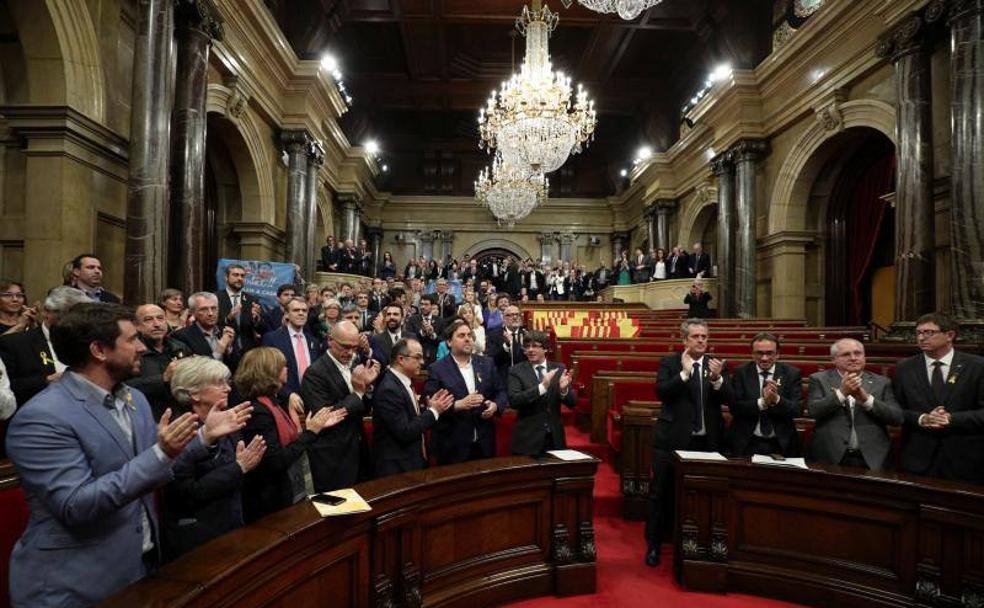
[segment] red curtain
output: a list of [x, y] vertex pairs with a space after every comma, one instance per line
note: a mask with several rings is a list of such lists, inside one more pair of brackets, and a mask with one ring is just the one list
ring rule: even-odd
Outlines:
[[848, 250], [848, 283], [851, 288], [850, 320], [854, 323], [860, 323], [863, 303], [862, 283], [869, 268], [881, 226], [888, 204], [881, 197], [895, 190], [894, 178], [896, 165], [894, 152], [874, 162], [858, 179], [847, 202], [846, 219]]

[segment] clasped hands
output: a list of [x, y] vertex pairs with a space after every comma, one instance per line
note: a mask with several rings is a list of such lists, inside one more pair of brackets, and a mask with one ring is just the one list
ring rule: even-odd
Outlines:
[[952, 418], [951, 414], [942, 406], [937, 406], [935, 409], [928, 413], [923, 414], [919, 416], [918, 423], [920, 427], [930, 429], [944, 429], [950, 425]]
[[[721, 374], [726, 363], [726, 359], [716, 359], [709, 356], [705, 356], [705, 364], [708, 375], [708, 379], [712, 382], [716, 382], [721, 378]], [[684, 373], [689, 377], [692, 375], [695, 359], [690, 355], [689, 351], [684, 351], [682, 358], [682, 365]]]
[[[558, 383], [558, 387], [561, 393], [562, 394], [566, 395], [572, 382], [572, 371], [566, 368], [561, 374]], [[550, 384], [560, 371], [560, 368], [555, 368], [545, 373], [540, 383], [544, 389], [549, 389]]]
[[779, 403], [780, 397], [778, 390], [778, 386], [775, 381], [770, 379], [765, 382], [762, 388], [762, 396], [763, 404], [767, 407], [771, 407]]
[[863, 389], [861, 374], [859, 373], [850, 372], [844, 376], [839, 391], [845, 396], [853, 396], [858, 403], [862, 403], [868, 400], [869, 394]]
[[497, 409], [497, 404], [493, 401], [485, 399], [484, 395], [476, 391], [468, 395], [461, 399], [454, 401], [453, 406], [455, 411], [461, 411], [483, 407], [485, 408], [481, 413], [481, 418], [486, 419], [491, 418], [495, 413]]

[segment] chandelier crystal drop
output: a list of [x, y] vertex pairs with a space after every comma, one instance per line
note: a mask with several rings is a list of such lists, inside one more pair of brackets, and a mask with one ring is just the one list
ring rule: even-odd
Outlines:
[[535, 208], [546, 201], [549, 183], [542, 173], [532, 172], [524, 165], [518, 165], [504, 160], [497, 154], [491, 166], [483, 169], [475, 183], [476, 200], [481, 204], [488, 207], [500, 226], [504, 225], [510, 228], [530, 214]]
[[[663, 0], [578, 0], [579, 3], [585, 7], [600, 13], [617, 13], [623, 20], [634, 20], [644, 11], [661, 3]], [[571, 6], [571, 0], [563, 0], [565, 7]]]
[[596, 123], [594, 105], [580, 85], [574, 95], [569, 77], [558, 71], [554, 72], [549, 60], [548, 39], [558, 22], [559, 16], [535, 0], [532, 9], [526, 5], [515, 26], [526, 38], [526, 54], [519, 73], [514, 75], [490, 96], [487, 107], [481, 110], [479, 118], [480, 148], [490, 151], [496, 150], [508, 162], [527, 166], [535, 173], [547, 173], [560, 168], [571, 154], [579, 153], [592, 138]]

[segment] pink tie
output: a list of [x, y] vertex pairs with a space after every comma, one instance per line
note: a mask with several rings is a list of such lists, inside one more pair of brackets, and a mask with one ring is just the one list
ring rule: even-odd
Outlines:
[[303, 334], [299, 333], [295, 335], [296, 341], [294, 349], [295, 351], [295, 357], [297, 362], [298, 380], [302, 379], [309, 365], [309, 356], [305, 340]]

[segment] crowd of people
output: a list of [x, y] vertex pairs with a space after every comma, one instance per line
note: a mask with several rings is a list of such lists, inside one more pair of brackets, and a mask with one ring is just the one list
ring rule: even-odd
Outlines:
[[614, 267], [616, 284], [621, 285], [636, 284], [669, 279], [702, 278], [711, 276], [712, 268], [710, 255], [704, 251], [701, 242], [695, 242], [692, 247], [693, 251], [689, 253], [681, 246], [673, 247], [668, 255], [664, 248], [650, 249], [647, 255], [642, 248], [636, 248], [631, 255], [625, 250], [621, 251]]

